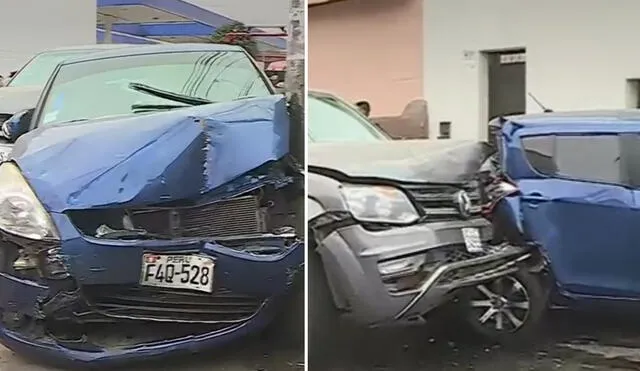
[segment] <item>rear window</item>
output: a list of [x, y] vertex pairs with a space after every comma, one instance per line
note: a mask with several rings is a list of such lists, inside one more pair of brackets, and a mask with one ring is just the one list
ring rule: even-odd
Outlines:
[[621, 151], [620, 138], [616, 135], [593, 135], [589, 136], [581, 135], [550, 135], [542, 136], [526, 137], [522, 140], [528, 162], [535, 171], [547, 176], [576, 179], [590, 181], [612, 183], [622, 183], [624, 178], [620, 159]]

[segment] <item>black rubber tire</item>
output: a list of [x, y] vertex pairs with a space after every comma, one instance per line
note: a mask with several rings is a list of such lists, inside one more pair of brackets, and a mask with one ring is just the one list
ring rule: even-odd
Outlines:
[[[477, 313], [473, 312], [469, 304], [470, 299], [468, 295], [463, 295], [460, 299], [460, 304], [463, 310], [466, 321], [476, 333], [487, 339], [506, 345], [513, 345], [525, 343], [532, 341], [538, 335], [543, 323], [543, 320], [548, 309], [548, 302], [549, 292], [543, 276], [529, 272], [524, 269], [508, 277], [516, 280], [524, 289], [528, 295], [529, 303], [529, 312], [522, 326], [514, 331], [500, 331], [492, 327], [483, 326], [478, 319]], [[476, 288], [472, 288], [468, 290], [476, 290]]]
[[309, 363], [317, 366], [325, 364], [335, 356], [340, 337], [338, 312], [334, 304], [320, 256], [311, 248], [307, 262], [308, 272], [308, 352]]

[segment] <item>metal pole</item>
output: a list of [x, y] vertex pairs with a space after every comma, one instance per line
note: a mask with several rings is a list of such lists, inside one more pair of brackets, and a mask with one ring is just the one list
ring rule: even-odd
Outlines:
[[290, 21], [287, 33], [288, 38], [287, 43], [287, 68], [285, 78], [285, 89], [290, 107], [292, 124], [290, 139], [291, 147], [291, 152], [302, 165], [304, 165], [305, 144], [304, 119], [305, 95], [305, 44], [305, 33], [304, 0], [290, 0]]
[[[287, 33], [287, 67], [285, 77], [285, 89], [288, 102], [291, 123], [290, 134], [290, 152], [303, 168], [305, 160], [305, 145], [306, 137], [304, 123], [305, 91], [305, 8], [303, 0], [290, 0], [290, 6], [289, 21]], [[295, 227], [299, 235], [304, 238], [306, 226], [306, 221], [304, 217], [305, 198], [301, 196], [296, 201], [294, 206], [298, 216]]]

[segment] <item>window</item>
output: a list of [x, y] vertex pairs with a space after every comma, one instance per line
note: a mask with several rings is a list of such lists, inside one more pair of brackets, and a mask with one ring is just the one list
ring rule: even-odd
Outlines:
[[451, 122], [440, 122], [439, 125], [439, 134], [438, 139], [450, 139], [451, 135], [450, 136], [451, 130]]
[[310, 141], [315, 142], [374, 142], [388, 140], [390, 139], [380, 130], [376, 127], [354, 108], [339, 100], [328, 96], [316, 95], [310, 94], [307, 103], [308, 135]]
[[562, 177], [591, 181], [613, 183], [623, 182], [623, 173], [620, 158], [621, 153], [620, 138], [616, 135], [553, 135], [549, 136], [537, 136], [523, 138], [523, 144], [529, 164], [538, 172], [547, 176]]
[[59, 63], [68, 58], [99, 51], [95, 49], [81, 49], [79, 50], [59, 51], [42, 53], [36, 56], [27, 63], [11, 80], [7, 86], [15, 87], [28, 86], [41, 86], [45, 85], [47, 81]]
[[57, 74], [49, 91], [38, 119], [38, 126], [67, 122], [71, 120], [88, 120], [106, 117], [135, 114], [134, 107], [142, 105], [172, 105], [180, 107], [180, 103], [131, 89], [129, 84], [133, 82], [143, 84], [158, 89], [190, 97], [201, 98], [214, 102], [223, 102], [251, 96], [255, 97], [271, 95], [272, 92], [259, 71], [245, 53], [237, 51], [213, 52], [172, 52], [164, 53], [120, 56], [72, 63], [62, 66]]

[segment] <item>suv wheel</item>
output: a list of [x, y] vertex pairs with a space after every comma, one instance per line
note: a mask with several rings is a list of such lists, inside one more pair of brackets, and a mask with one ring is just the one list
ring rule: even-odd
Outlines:
[[475, 286], [467, 291], [463, 303], [465, 307], [467, 320], [474, 329], [482, 335], [498, 341], [512, 341], [516, 339], [524, 339], [532, 337], [536, 333], [547, 307], [547, 292], [542, 279], [537, 275], [525, 271], [521, 271], [509, 276], [503, 277], [489, 283]]

